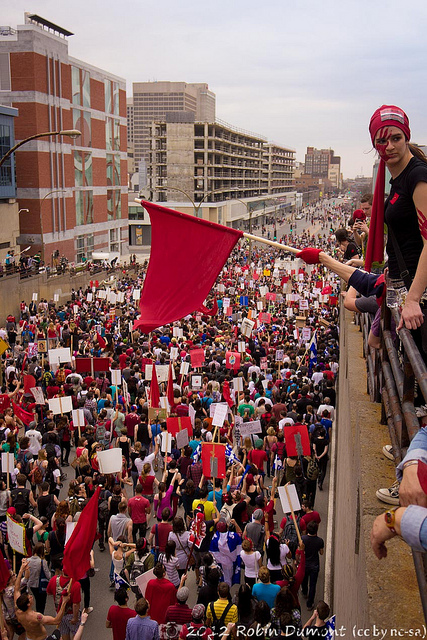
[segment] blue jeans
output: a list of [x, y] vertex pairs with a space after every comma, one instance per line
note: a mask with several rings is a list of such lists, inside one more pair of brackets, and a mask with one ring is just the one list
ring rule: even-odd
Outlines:
[[308, 593], [307, 603], [307, 607], [311, 607], [314, 603], [317, 582], [318, 578], [319, 570], [319, 566], [306, 566], [304, 578], [302, 582], [301, 588], [304, 595]]

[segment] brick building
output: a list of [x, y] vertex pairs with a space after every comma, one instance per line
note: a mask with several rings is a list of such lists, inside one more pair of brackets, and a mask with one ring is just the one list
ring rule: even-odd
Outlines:
[[45, 262], [50, 262], [52, 254], [56, 249], [70, 260], [79, 261], [84, 257], [89, 258], [94, 250], [118, 251], [121, 241], [128, 239], [128, 225], [126, 103], [125, 80], [68, 55], [68, 39], [72, 33], [35, 15], [25, 14], [25, 24], [14, 28], [3, 28], [0, 35], [0, 104], [17, 107], [19, 114], [15, 121], [15, 137], [18, 142], [38, 132], [77, 129], [83, 134], [74, 140], [64, 136], [45, 137], [25, 144], [15, 153], [17, 197], [21, 209], [28, 209], [29, 213], [23, 212], [20, 222], [20, 244], [33, 244], [34, 253], [43, 243]]

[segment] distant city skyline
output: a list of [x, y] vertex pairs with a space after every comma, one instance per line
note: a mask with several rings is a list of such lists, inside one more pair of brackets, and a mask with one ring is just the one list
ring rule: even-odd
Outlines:
[[14, 27], [24, 23], [24, 11], [30, 10], [76, 34], [69, 38], [69, 51], [71, 55], [126, 79], [128, 96], [132, 96], [132, 83], [151, 80], [207, 83], [217, 98], [216, 118], [266, 137], [272, 142], [296, 149], [296, 159], [304, 162], [306, 147], [331, 148], [342, 158], [342, 171], [345, 178], [371, 174], [375, 156], [369, 139], [368, 124], [373, 111], [382, 104], [398, 104], [409, 116], [414, 142], [427, 144], [426, 93], [424, 63], [427, 47], [423, 31], [427, 6], [422, 0], [408, 0], [404, 13], [398, 0], [390, 0], [386, 7], [366, 0], [341, 2], [330, 0], [320, 4], [309, 0], [302, 5], [270, 0], [261, 5], [253, 0], [217, 1], [213, 12], [208, 6], [194, 0], [182, 0], [179, 4], [166, 0], [158, 4], [133, 0], [117, 3], [108, 0], [74, 1], [71, 5], [45, 0], [34, 2], [15, 0], [2, 8], [2, 25]]

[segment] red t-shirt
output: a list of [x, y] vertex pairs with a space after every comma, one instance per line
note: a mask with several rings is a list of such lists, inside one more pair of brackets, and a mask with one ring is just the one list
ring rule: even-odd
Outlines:
[[[157, 525], [153, 525], [150, 532], [154, 535], [153, 539], [152, 546], [157, 546], [157, 542], [158, 541], [158, 546], [160, 551], [163, 552], [165, 551], [165, 546], [167, 542], [169, 534], [172, 530], [172, 526], [168, 523], [164, 523], [162, 522]], [[158, 527], [157, 541], [156, 542], [156, 527]]]
[[135, 426], [139, 423], [140, 418], [137, 414], [133, 413], [131, 413], [126, 415], [124, 423], [127, 429], [127, 436], [130, 437], [134, 437], [134, 430]]
[[[66, 613], [71, 612], [73, 604], [79, 604], [81, 601], [81, 592], [80, 583], [77, 581], [73, 581], [71, 588], [70, 599], [66, 607]], [[49, 581], [47, 587], [47, 593], [51, 595], [55, 598], [56, 592], [57, 577], [55, 574]], [[59, 581], [60, 586], [63, 591], [68, 585], [70, 578], [62, 576], [60, 576]], [[57, 609], [58, 611], [61, 605], [61, 600]]]
[[317, 511], [313, 511], [303, 515], [300, 520], [300, 529], [302, 533], [306, 533], [307, 524], [311, 521], [316, 521], [319, 525], [321, 521], [321, 517]]
[[169, 606], [176, 603], [176, 589], [172, 582], [171, 582], [165, 578], [160, 579], [156, 578], [149, 581], [146, 588], [145, 597], [150, 605], [149, 613], [152, 620], [154, 620], [160, 624], [164, 624], [166, 612]]
[[249, 461], [255, 464], [260, 471], [264, 471], [264, 464], [267, 460], [267, 455], [265, 451], [261, 449], [254, 449], [249, 452], [248, 457]]
[[133, 523], [137, 524], [146, 523], [147, 519], [146, 507], [151, 507], [150, 503], [148, 499], [142, 496], [135, 496], [128, 500], [128, 511]]
[[126, 632], [126, 626], [129, 619], [136, 617], [136, 612], [132, 609], [128, 607], [123, 607], [116, 605], [112, 605], [109, 609], [107, 616], [107, 621], [111, 622], [111, 626], [113, 633], [113, 640], [125, 640]]

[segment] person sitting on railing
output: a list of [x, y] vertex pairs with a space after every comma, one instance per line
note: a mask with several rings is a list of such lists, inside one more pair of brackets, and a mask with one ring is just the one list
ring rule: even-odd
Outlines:
[[403, 461], [398, 465], [396, 473], [398, 478], [401, 482], [399, 492], [400, 506], [392, 508], [379, 516], [375, 519], [371, 533], [371, 545], [376, 556], [380, 559], [387, 556], [386, 541], [398, 535], [402, 537], [414, 550], [427, 551], [427, 428], [423, 426], [413, 439]]

